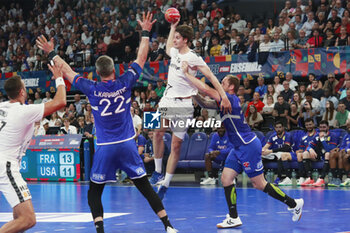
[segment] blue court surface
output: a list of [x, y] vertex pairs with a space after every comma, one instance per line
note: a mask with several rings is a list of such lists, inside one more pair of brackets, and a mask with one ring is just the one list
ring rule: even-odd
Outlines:
[[[220, 230], [216, 228], [216, 223], [221, 222], [227, 213], [227, 208], [223, 189], [215, 186], [205, 188], [194, 185], [190, 187], [180, 186], [170, 187], [164, 200], [164, 204], [173, 225], [181, 232], [219, 233], [240, 232], [341, 232], [350, 231], [350, 189], [336, 188], [332, 189], [316, 188], [288, 188], [284, 189], [287, 194], [293, 197], [303, 197], [305, 201], [303, 216], [300, 221], [296, 223], [292, 222], [291, 215], [284, 204], [277, 201], [260, 191], [250, 188], [237, 188], [238, 211], [243, 223], [241, 227], [233, 229], [226, 229]], [[37, 225], [26, 232], [68, 232], [72, 233], [79, 232], [94, 233], [95, 231], [87, 202], [87, 195], [88, 185], [76, 183], [30, 183], [29, 187], [32, 193], [34, 207], [37, 214]], [[105, 215], [105, 232], [110, 233], [114, 232], [129, 233], [143, 232], [148, 233], [165, 232], [163, 226], [151, 209], [148, 204], [134, 186], [107, 185], [104, 191], [103, 200]], [[4, 198], [0, 195], [0, 225], [12, 218], [11, 209]]]

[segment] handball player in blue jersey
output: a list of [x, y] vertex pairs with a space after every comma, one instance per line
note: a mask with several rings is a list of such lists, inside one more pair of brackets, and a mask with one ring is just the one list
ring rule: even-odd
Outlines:
[[[304, 202], [303, 199], [294, 199], [286, 195], [283, 191], [266, 181], [263, 174], [263, 166], [261, 158], [262, 148], [260, 141], [248, 126], [242, 113], [239, 98], [234, 94], [238, 91], [239, 85], [239, 80], [236, 76], [228, 75], [222, 81], [222, 86], [227, 95], [232, 107], [232, 111], [228, 113], [220, 112], [221, 119], [226, 129], [230, 142], [233, 144], [233, 148], [227, 157], [221, 179], [224, 187], [226, 200], [229, 208], [229, 213], [226, 218], [222, 223], [217, 224], [217, 228], [230, 228], [243, 225], [237, 213], [236, 200], [236, 193], [234, 181], [237, 175], [243, 171], [247, 174], [255, 188], [263, 191], [272, 197], [286, 204], [293, 215], [293, 221], [297, 221], [300, 219]], [[190, 68], [186, 62], [183, 62], [182, 69], [187, 78], [197, 87], [199, 91], [208, 95], [215, 100], [208, 100], [199, 95], [194, 97], [202, 107], [218, 109], [221, 99], [220, 95], [215, 89], [211, 88], [203, 82], [193, 76], [188, 72]]]
[[55, 63], [63, 64], [62, 70], [64, 75], [74, 86], [85, 94], [88, 98], [92, 107], [92, 111], [95, 121], [97, 140], [97, 146], [91, 171], [91, 176], [90, 187], [88, 193], [88, 201], [94, 221], [97, 233], [104, 232], [103, 221], [103, 209], [101, 198], [105, 183], [116, 181], [116, 170], [121, 169], [125, 171], [132, 180], [135, 185], [148, 201], [153, 210], [163, 222], [166, 232], [170, 233], [177, 232], [171, 225], [166, 212], [160, 199], [148, 181], [142, 159], [139, 155], [134, 138], [136, 134], [130, 112], [131, 102], [131, 92], [133, 87], [141, 73], [147, 57], [149, 46], [149, 33], [153, 25], [156, 20], [152, 21], [152, 13], [143, 14], [143, 20], [138, 22], [142, 29], [142, 37], [137, 58], [130, 66], [125, 74], [115, 78], [115, 69], [113, 61], [110, 57], [106, 56], [99, 57], [96, 62], [96, 72], [101, 78], [101, 82], [97, 82], [84, 78], [79, 74], [73, 71], [67, 63], [54, 53], [54, 47], [53, 38], [49, 43], [43, 35], [37, 39], [37, 46], [49, 54], [49, 59]]

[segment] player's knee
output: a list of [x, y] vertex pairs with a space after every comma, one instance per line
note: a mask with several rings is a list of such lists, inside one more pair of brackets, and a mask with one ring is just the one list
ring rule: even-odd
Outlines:
[[265, 187], [266, 186], [262, 184], [262, 182], [253, 181], [252, 179], [252, 184], [254, 188], [260, 190], [264, 190]]
[[225, 187], [229, 186], [233, 184], [233, 180], [235, 180], [230, 177], [232, 176], [225, 175], [223, 172], [221, 176], [221, 181], [224, 187]]
[[34, 213], [30, 213], [32, 214], [27, 214], [24, 216], [19, 217], [18, 220], [20, 220], [22, 227], [23, 230], [29, 229], [33, 227], [34, 225], [35, 227], [36, 222], [36, 218]]
[[153, 136], [155, 141], [157, 142], [162, 141], [164, 135], [164, 131], [157, 130], [155, 131], [154, 132], [154, 136]]

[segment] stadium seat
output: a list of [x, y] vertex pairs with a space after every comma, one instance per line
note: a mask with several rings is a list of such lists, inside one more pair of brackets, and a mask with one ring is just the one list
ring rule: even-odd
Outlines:
[[180, 152], [180, 158], [178, 163], [178, 167], [181, 168], [188, 168], [188, 161], [185, 160], [186, 158], [187, 153], [189, 144], [189, 135], [186, 133], [184, 140], [183, 140]]
[[264, 134], [260, 131], [254, 131], [254, 132], [259, 139], [262, 144], [264, 143], [265, 139], [265, 138]]
[[191, 168], [204, 168], [205, 166], [204, 160], [204, 156], [206, 152], [208, 138], [206, 134], [202, 132], [197, 132], [199, 133], [194, 133], [191, 137], [188, 148], [188, 151], [186, 156], [186, 160], [188, 160], [190, 169]]
[[266, 133], [264, 141], [262, 144], [263, 147], [267, 142], [270, 137], [275, 131], [270, 131]]

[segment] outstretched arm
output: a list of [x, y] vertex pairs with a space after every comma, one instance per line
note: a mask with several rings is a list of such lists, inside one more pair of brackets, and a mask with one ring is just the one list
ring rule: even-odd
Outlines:
[[210, 109], [220, 110], [219, 109], [218, 105], [216, 101], [212, 99], [208, 99], [199, 94], [196, 95], [191, 97], [201, 106], [199, 107]]
[[198, 66], [198, 68], [206, 78], [208, 78], [211, 83], [212, 83], [214, 87], [218, 92], [221, 97], [222, 101], [221, 100], [220, 110], [224, 110], [225, 113], [230, 112], [231, 112], [232, 108], [230, 101], [228, 99], [226, 94], [221, 85], [216, 77], [211, 71], [208, 66]]
[[[62, 65], [62, 72], [64, 76], [71, 84], [73, 81], [75, 76], [79, 74], [75, 72], [60, 56], [56, 55], [53, 59], [54, 63], [58, 65], [60, 68]], [[38, 47], [48, 54], [54, 51], [54, 40], [52, 37], [49, 42], [43, 35], [42, 35], [37, 38], [36, 43]]]
[[173, 46], [173, 41], [175, 33], [176, 26], [177, 26], [180, 20], [180, 19], [176, 22], [171, 24], [171, 28], [168, 36], [166, 47], [166, 54], [170, 57], [171, 57], [170, 52], [170, 50]]
[[[149, 35], [142, 35], [137, 57], [135, 61], [142, 69], [147, 59], [149, 47]], [[147, 31], [146, 33], [151, 31], [152, 27], [152, 25], [157, 21], [155, 20], [152, 21], [152, 16], [153, 16], [149, 11], [145, 17], [145, 13], [143, 13], [143, 21], [138, 20], [138, 22], [142, 29], [142, 31]]]
[[214, 89], [210, 87], [206, 84], [190, 74], [189, 73], [188, 71], [189, 67], [187, 62], [182, 62], [182, 69], [187, 78], [198, 88], [200, 92], [202, 92], [206, 94], [212, 98], [219, 102], [221, 99], [220, 95], [217, 90]]

